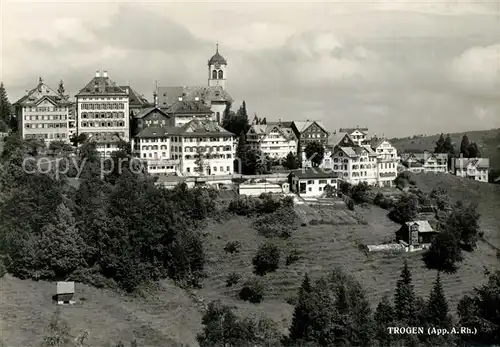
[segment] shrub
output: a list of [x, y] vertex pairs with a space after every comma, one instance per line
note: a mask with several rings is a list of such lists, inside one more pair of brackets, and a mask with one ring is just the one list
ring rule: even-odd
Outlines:
[[392, 199], [386, 197], [381, 193], [377, 193], [377, 194], [375, 197], [373, 202], [374, 204], [379, 206], [384, 209], [388, 209], [392, 207], [393, 206], [393, 202]]
[[69, 281], [71, 281], [88, 284], [93, 286], [97, 288], [116, 288], [116, 282], [110, 278], [106, 278], [101, 272], [102, 271], [99, 266], [96, 266], [92, 268], [80, 268], [74, 271], [68, 278]]
[[231, 212], [241, 216], [248, 216], [252, 214], [257, 210], [262, 203], [260, 199], [258, 199], [246, 196], [240, 196], [230, 202], [229, 205], [228, 210]]
[[442, 231], [434, 238], [430, 247], [423, 256], [423, 260], [428, 268], [449, 273], [455, 273], [457, 269], [457, 263], [463, 262], [462, 250], [461, 250], [458, 238], [454, 235], [452, 231], [446, 230]]
[[252, 303], [259, 303], [263, 301], [265, 289], [263, 283], [258, 278], [254, 278], [247, 281], [244, 285], [239, 294], [239, 298], [242, 300], [251, 302]]
[[226, 282], [226, 287], [230, 287], [238, 283], [241, 278], [242, 277], [238, 274], [234, 272], [233, 272], [229, 274], [227, 279]]
[[7, 272], [6, 265], [5, 267], [3, 259], [0, 259], [0, 278], [2, 278]]
[[351, 198], [347, 198], [347, 202], [346, 202], [348, 207], [350, 210], [354, 210], [354, 200]]
[[227, 253], [231, 253], [231, 254], [235, 253], [239, 253], [241, 246], [240, 242], [238, 241], [231, 241], [227, 242], [224, 248], [224, 251]]
[[359, 203], [368, 202], [369, 202], [369, 198], [368, 193], [370, 189], [369, 185], [365, 182], [360, 182], [359, 184], [352, 186], [351, 191], [351, 195], [354, 200], [355, 201]]
[[288, 266], [294, 263], [300, 259], [300, 253], [298, 250], [294, 249], [287, 255], [286, 262], [286, 266]]
[[339, 185], [339, 189], [342, 194], [345, 195], [350, 195], [351, 189], [351, 184], [347, 182], [343, 181], [341, 181]]
[[280, 198], [269, 193], [264, 193], [259, 197], [262, 199], [262, 203], [259, 207], [259, 212], [264, 213], [272, 213], [274, 212], [281, 207], [282, 203]]
[[275, 244], [267, 243], [260, 246], [257, 252], [252, 261], [254, 268], [254, 272], [259, 275], [262, 276], [269, 272], [272, 272], [277, 270], [279, 266], [280, 254], [279, 248]]
[[254, 228], [258, 231], [260, 235], [267, 237], [281, 237], [286, 238], [291, 236], [291, 232], [297, 229], [300, 225], [300, 219], [294, 209], [290, 207], [282, 207], [273, 213], [265, 215], [255, 220], [253, 224]]

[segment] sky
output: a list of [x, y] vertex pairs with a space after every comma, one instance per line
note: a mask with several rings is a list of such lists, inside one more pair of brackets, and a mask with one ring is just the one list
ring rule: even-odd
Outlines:
[[269, 120], [319, 120], [331, 131], [344, 127], [366, 126], [373, 135], [395, 137], [500, 128], [500, 1], [396, 1], [310, 1], [306, 2], [266, 1], [71, 1], [1, 0], [0, 78], [4, 83], [12, 103], [36, 86], [39, 76], [55, 90], [61, 78], [72, 96], [92, 80], [96, 70], [107, 70], [110, 78], [121, 85], [128, 84], [151, 101], [156, 80], [160, 86], [207, 85], [208, 73], [207, 61], [215, 53], [215, 44], [219, 42], [219, 51], [227, 60], [227, 89], [234, 100], [233, 111], [245, 100], [248, 113]]

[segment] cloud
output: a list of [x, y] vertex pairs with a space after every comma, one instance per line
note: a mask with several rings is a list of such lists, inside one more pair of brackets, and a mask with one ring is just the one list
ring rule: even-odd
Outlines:
[[498, 97], [498, 92], [500, 89], [500, 43], [484, 47], [474, 47], [467, 50], [452, 60], [448, 71], [451, 81], [466, 92], [473, 94], [487, 96]]

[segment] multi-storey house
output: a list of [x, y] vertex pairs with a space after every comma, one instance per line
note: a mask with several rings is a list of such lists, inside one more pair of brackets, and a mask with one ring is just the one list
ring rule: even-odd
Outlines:
[[285, 127], [280, 123], [271, 123], [267, 124], [252, 124], [246, 135], [246, 141], [251, 148], [258, 149], [272, 159], [280, 161], [285, 158], [290, 153], [297, 155], [297, 140], [293, 130], [289, 127]]
[[393, 185], [393, 182], [396, 177], [398, 173], [398, 164], [400, 159], [398, 156], [397, 149], [386, 139], [375, 139], [370, 140], [370, 145], [373, 150], [377, 155], [377, 177], [378, 185], [382, 187], [389, 187]]
[[440, 172], [444, 173], [448, 172], [448, 155], [445, 153], [434, 153], [425, 152], [421, 153], [407, 153], [401, 156], [401, 160], [403, 165], [408, 171], [416, 173], [423, 172], [432, 172], [436, 173]]
[[329, 169], [338, 174], [338, 179], [354, 185], [363, 182], [373, 185], [377, 184], [377, 155], [368, 144], [361, 146], [353, 146], [349, 147], [337, 146], [335, 147], [331, 156], [331, 162], [330, 167], [324, 167], [324, 169]]
[[180, 127], [167, 127], [154, 125], [144, 128], [133, 140], [133, 147], [136, 157], [141, 158], [147, 165], [149, 172], [166, 174], [173, 173], [184, 176], [229, 175], [233, 174], [233, 163], [235, 155], [234, 134], [228, 132], [219, 125], [216, 121], [195, 119]]
[[482, 182], [488, 182], [489, 160], [488, 158], [457, 158], [453, 160], [453, 170], [455, 175], [472, 179]]
[[130, 134], [129, 101], [129, 90], [122, 88], [109, 78], [105, 70], [102, 75], [98, 70], [95, 76], [76, 96], [77, 110], [77, 126], [76, 130], [77, 134], [87, 134], [90, 141], [96, 142], [97, 146], [97, 150], [101, 155], [108, 156], [119, 148], [117, 146], [120, 140], [129, 142]]
[[150, 126], [159, 127], [175, 127], [174, 118], [170, 115], [169, 115], [161, 109], [155, 106], [141, 109], [138, 113], [133, 116], [131, 128], [132, 128], [132, 136], [136, 136], [138, 134], [144, 129]]
[[296, 137], [298, 142], [297, 147], [297, 152], [299, 157], [301, 161], [305, 166], [309, 165], [310, 158], [306, 158], [305, 149], [308, 143], [314, 142], [318, 142], [327, 146], [329, 133], [326, 129], [320, 122], [307, 120], [308, 121], [294, 121], [291, 123], [291, 127]]
[[359, 146], [363, 145], [368, 143], [368, 138], [367, 140], [368, 132], [368, 128], [359, 128], [359, 126], [355, 127], [357, 128], [342, 128], [338, 131], [341, 133], [347, 133], [355, 143]]
[[21, 138], [26, 139], [41, 139], [48, 145], [55, 140], [69, 142], [69, 123], [71, 104], [66, 96], [60, 94], [49, 87], [43, 81], [41, 77], [37, 86], [33, 89], [29, 91], [15, 103], [15, 109], [16, 117]]
[[176, 127], [180, 127], [188, 123], [193, 120], [202, 120], [217, 121], [214, 115], [214, 112], [197, 97], [193, 100], [184, 100], [180, 96], [178, 100], [165, 111], [170, 117], [174, 119], [174, 124]]

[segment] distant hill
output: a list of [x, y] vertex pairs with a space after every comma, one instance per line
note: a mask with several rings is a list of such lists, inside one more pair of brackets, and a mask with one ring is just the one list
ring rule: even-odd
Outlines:
[[[495, 170], [500, 170], [500, 129], [495, 129], [467, 132], [469, 141], [478, 143], [482, 156], [490, 159], [490, 167]], [[433, 151], [440, 134], [427, 136], [421, 135], [416, 135], [411, 137], [390, 139], [391, 143], [400, 151], [422, 151], [424, 150]], [[456, 149], [459, 150], [461, 141], [464, 133], [451, 133], [450, 136]]]

